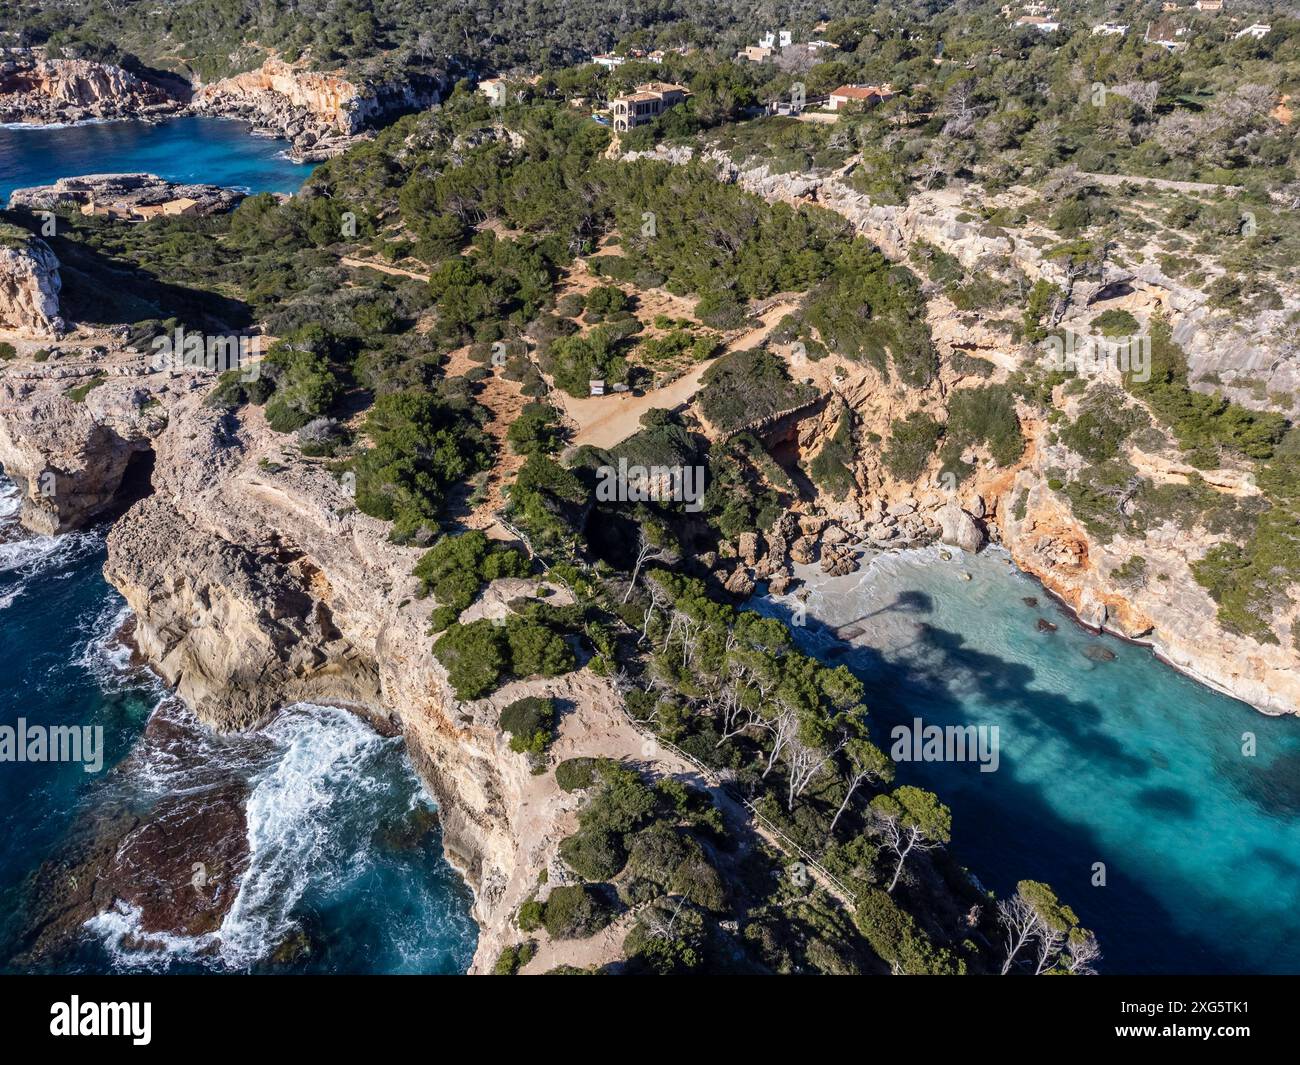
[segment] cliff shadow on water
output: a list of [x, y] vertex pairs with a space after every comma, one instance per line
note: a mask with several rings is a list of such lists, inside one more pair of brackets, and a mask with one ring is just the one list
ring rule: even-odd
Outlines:
[[[1273, 719], [1194, 683], [1156, 660], [1149, 650], [1094, 634], [1066, 620], [1064, 608], [1025, 592], [1042, 592], [1027, 578], [990, 559], [966, 557], [949, 567], [933, 552], [918, 552], [835, 583], [810, 576], [806, 625], [793, 628], [801, 645], [831, 665], [846, 664], [868, 684], [867, 702], [876, 741], [889, 751], [896, 726], [997, 726], [1001, 758], [996, 771], [983, 773], [975, 763], [909, 762], [898, 766], [898, 781], [931, 787], [954, 810], [953, 853], [1002, 898], [1023, 878], [1048, 881], [1100, 937], [1105, 972], [1214, 972], [1295, 971], [1298, 951], [1279, 930], [1300, 931], [1285, 899], [1295, 898], [1300, 884], [1286, 841], [1300, 839], [1300, 741], [1294, 721]], [[756, 599], [757, 609], [795, 621], [790, 599]], [[1243, 729], [1259, 733], [1260, 755], [1253, 760], [1236, 756]], [[976, 581], [961, 581], [959, 566], [975, 571]], [[1104, 886], [1093, 885], [1104, 869]]]

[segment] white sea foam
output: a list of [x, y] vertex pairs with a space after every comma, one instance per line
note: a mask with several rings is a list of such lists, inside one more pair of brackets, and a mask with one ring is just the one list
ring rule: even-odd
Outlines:
[[[101, 690], [107, 693], [138, 687], [147, 679], [146, 671], [132, 667], [132, 649], [118, 638], [123, 626], [131, 616], [130, 607], [121, 599], [113, 595], [96, 616], [89, 620], [84, 627], [86, 638], [71, 661], [92, 675]], [[161, 689], [161, 682], [155, 679], [154, 684]]]
[[[217, 737], [199, 727], [177, 729], [178, 739], [167, 747], [157, 747], [133, 766], [133, 777], [150, 789], [175, 794], [185, 777], [194, 778], [195, 764], [251, 775], [252, 790], [246, 808], [249, 861], [233, 903], [217, 932], [200, 937], [148, 935], [138, 942], [140, 912], [123, 907], [100, 914], [85, 926], [102, 940], [119, 967], [158, 970], [175, 961], [194, 961], [231, 970], [246, 970], [268, 956], [297, 927], [292, 912], [310, 886], [326, 874], [345, 882], [364, 871], [371, 859], [368, 847], [351, 850], [340, 832], [345, 816], [368, 798], [381, 798], [386, 787], [376, 772], [375, 758], [394, 740], [381, 737], [356, 715], [334, 707], [300, 704], [283, 712], [257, 737]], [[158, 712], [188, 714], [184, 709], [161, 707]]]
[[91, 118], [70, 122], [51, 122], [47, 123], [21, 122], [0, 123], [0, 130], [27, 131], [43, 131], [72, 128], [83, 126], [103, 125], [118, 122], [134, 121], [129, 118]]
[[[51, 571], [68, 567], [98, 550], [102, 543], [102, 534], [95, 531], [79, 531], [55, 536], [20, 534], [11, 539], [0, 540], [0, 578], [4, 578], [5, 588], [0, 594], [0, 610], [7, 608], [23, 595], [35, 579]], [[0, 527], [0, 531], [12, 534], [15, 528], [12, 522]], [[68, 575], [55, 573], [49, 579], [58, 579]]]
[[197, 937], [178, 936], [153, 932], [145, 933], [141, 926], [142, 910], [119, 900], [114, 907], [99, 914], [87, 921], [84, 927], [94, 936], [101, 939], [115, 966], [121, 968], [136, 970], [163, 971], [176, 961], [195, 961], [205, 956], [217, 941], [219, 933], [210, 933]]
[[273, 766], [256, 781], [246, 812], [251, 861], [238, 895], [220, 930], [222, 961], [239, 969], [254, 963], [295, 929], [291, 914], [317, 870], [340, 859], [334, 823], [340, 809], [356, 802], [358, 794], [383, 790], [369, 763], [387, 742], [353, 714], [337, 708], [303, 704], [278, 717], [265, 733], [283, 749]]
[[21, 491], [15, 483], [0, 474], [0, 525], [7, 524], [15, 518], [20, 508], [21, 498]]

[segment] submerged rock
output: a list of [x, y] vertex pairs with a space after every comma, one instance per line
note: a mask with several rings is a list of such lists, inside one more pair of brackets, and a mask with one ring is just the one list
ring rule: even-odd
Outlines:
[[1036, 627], [1039, 632], [1050, 633], [1057, 632], [1058, 626], [1044, 618], [1039, 618], [1036, 623]]
[[1039, 604], [1037, 597], [1031, 596], [1022, 597], [1022, 602], [1028, 607], [1033, 608], [1037, 608]]
[[1091, 644], [1085, 648], [1083, 653], [1092, 661], [1101, 662], [1107, 662], [1112, 661], [1116, 658], [1116, 654], [1108, 648], [1100, 644]]

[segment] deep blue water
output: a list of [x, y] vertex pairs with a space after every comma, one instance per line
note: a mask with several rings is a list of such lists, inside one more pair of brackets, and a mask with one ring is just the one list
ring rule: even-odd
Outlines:
[[[102, 769], [88, 774], [80, 763], [0, 763], [0, 969], [24, 968], [14, 957], [36, 907], [28, 880], [45, 860], [65, 854], [106, 809], [148, 817], [180, 795], [215, 795], [234, 788], [244, 799], [248, 860], [235, 902], [215, 935], [152, 939], [144, 950], [134, 936], [139, 915], [128, 906], [92, 920], [76, 944], [58, 954], [58, 967], [73, 971], [164, 969], [172, 971], [462, 972], [472, 959], [477, 937], [468, 889], [443, 857], [434, 808], [414, 772], [400, 738], [383, 738], [350, 714], [330, 707], [290, 707], [257, 736], [219, 737], [204, 728], [145, 671], [134, 667], [118, 632], [129, 613], [100, 572], [106, 555], [102, 529], [56, 537], [32, 537], [16, 527], [17, 490], [0, 476], [0, 724], [102, 726], [105, 752]], [[170, 179], [211, 182], [254, 191], [295, 191], [311, 170], [280, 157], [286, 142], [250, 137], [238, 122], [186, 117], [154, 125], [128, 122], [41, 129], [0, 129], [0, 200], [13, 188], [84, 173], [149, 171]], [[271, 958], [278, 945], [296, 943], [290, 961]]]
[[[831, 580], [812, 568], [802, 571], [812, 589], [800, 641], [830, 662], [847, 664], [866, 680], [875, 739], [888, 750], [891, 727], [921, 718], [924, 724], [998, 726], [1001, 766], [984, 774], [974, 764], [916, 763], [899, 765], [898, 781], [930, 787], [953, 809], [953, 851], [987, 886], [1003, 898], [1023, 878], [1047, 881], [1099, 936], [1104, 955], [1100, 971], [1132, 973], [1298, 973], [1300, 964], [1300, 720], [1271, 717], [1206, 688], [1160, 662], [1145, 648], [1085, 631], [1038, 586], [997, 551], [943, 561], [935, 548], [880, 558], [856, 575]], [[850, 643], [836, 639], [833, 629], [856, 623], [865, 631]], [[1084, 653], [1102, 647], [1114, 652], [1114, 661], [1094, 661]], [[763, 609], [789, 617], [792, 602], [763, 603]], [[1104, 863], [1105, 886], [1093, 886], [1094, 863]], [[1059, 626], [1053, 634], [1036, 630], [1039, 617]], [[1246, 733], [1255, 736], [1255, 755], [1242, 753]]]
[[[105, 552], [102, 529], [55, 538], [28, 536], [13, 526], [16, 491], [0, 478], [0, 723], [101, 725], [106, 753], [102, 770], [87, 774], [80, 763], [0, 764], [0, 969], [22, 968], [12, 958], [32, 912], [27, 878], [46, 859], [62, 852], [70, 835], [92, 814], [122, 805], [146, 815], [158, 800], [237, 782], [248, 789], [245, 813], [250, 860], [235, 903], [216, 936], [154, 940], [148, 949], [133, 949], [134, 915], [128, 910], [99, 917], [86, 928], [80, 945], [60, 956], [59, 967], [70, 971], [143, 970], [199, 971], [464, 972], [478, 939], [467, 888], [443, 857], [433, 805], [416, 777], [400, 738], [383, 738], [354, 716], [335, 708], [303, 706], [288, 709], [257, 737], [221, 737], [206, 731], [145, 672], [133, 668], [117, 634], [129, 613], [101, 575]], [[269, 959], [277, 946], [295, 938], [308, 948], [280, 966]], [[142, 738], [152, 718], [151, 735], [166, 725], [166, 743]]]
[[0, 127], [0, 206], [5, 205], [13, 188], [53, 183], [57, 178], [87, 174], [149, 172], [170, 180], [211, 183], [256, 192], [296, 192], [311, 172], [312, 166], [292, 163], [281, 155], [289, 145], [283, 140], [252, 137], [243, 122], [214, 118], [186, 116], [155, 123], [116, 121], [60, 127]]

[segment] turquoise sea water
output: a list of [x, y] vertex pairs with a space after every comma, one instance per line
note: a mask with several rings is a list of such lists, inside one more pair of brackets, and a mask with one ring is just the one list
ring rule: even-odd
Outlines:
[[0, 206], [6, 204], [13, 188], [53, 183], [57, 178], [95, 173], [149, 172], [170, 180], [217, 184], [255, 192], [296, 192], [313, 167], [288, 161], [282, 154], [290, 146], [283, 140], [252, 137], [242, 121], [186, 116], [155, 123], [124, 121], [100, 122], [60, 127], [0, 127]]
[[[1032, 580], [1014, 569], [1000, 551], [942, 561], [937, 548], [878, 558], [856, 575], [829, 579], [814, 568], [801, 570], [813, 590], [800, 640], [831, 663], [845, 662], [865, 679], [876, 740], [887, 748], [890, 728], [921, 718], [925, 724], [998, 726], [1001, 764], [996, 772], [981, 773], [975, 764], [919, 763], [900, 765], [899, 780], [933, 788], [953, 809], [953, 850], [987, 887], [1005, 896], [1022, 877], [1048, 881], [1099, 936], [1104, 954], [1101, 971], [1135, 973], [1300, 973], [1300, 720], [1272, 718], [1210, 690], [1161, 663], [1145, 648], [1083, 630]], [[778, 615], [790, 616], [793, 600], [755, 603]], [[859, 624], [863, 635], [844, 643], [831, 629]], [[1102, 646], [1114, 653], [1114, 661], [1094, 661], [1084, 653]], [[1093, 886], [1094, 863], [1104, 863], [1106, 886]], [[1256, 755], [1243, 755], [1245, 733], [1255, 735]], [[1039, 617], [1059, 626], [1053, 634], [1036, 630]]]

